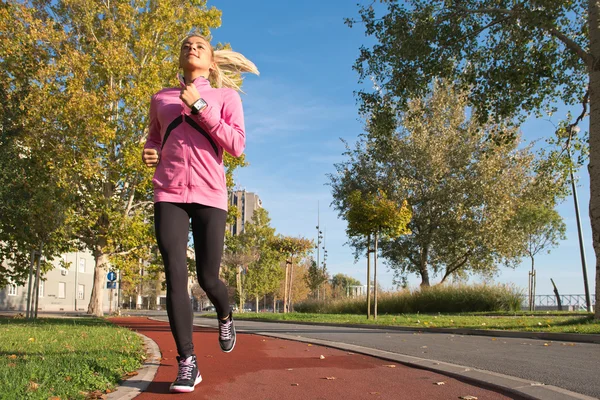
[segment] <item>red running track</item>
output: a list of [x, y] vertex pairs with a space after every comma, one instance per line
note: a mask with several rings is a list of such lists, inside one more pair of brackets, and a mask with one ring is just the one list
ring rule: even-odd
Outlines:
[[195, 327], [193, 337], [199, 367], [203, 380], [192, 393], [180, 394], [170, 394], [168, 388], [177, 373], [176, 348], [167, 323], [139, 317], [110, 318], [114, 324], [129, 328], [149, 337], [156, 342], [162, 354], [162, 360], [152, 383], [136, 400], [176, 399], [245, 400], [315, 400], [328, 399], [361, 400], [365, 399], [382, 400], [457, 399], [471, 395], [479, 400], [522, 399], [514, 396], [483, 388], [433, 372], [406, 366], [377, 358], [315, 345], [248, 334], [238, 333], [236, 346], [233, 352], [228, 354], [222, 353], [218, 344], [218, 332], [213, 329]]

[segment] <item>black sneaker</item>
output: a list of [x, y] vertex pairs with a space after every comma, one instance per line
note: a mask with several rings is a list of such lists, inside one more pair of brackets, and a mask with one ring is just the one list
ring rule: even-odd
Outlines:
[[170, 386], [170, 392], [175, 393], [185, 393], [194, 391], [195, 386], [200, 383], [202, 379], [197, 366], [196, 356], [192, 355], [184, 359], [181, 357], [177, 356], [178, 364], [178, 374], [176, 379]]
[[219, 343], [221, 348], [223, 352], [228, 353], [232, 351], [235, 346], [236, 342], [236, 335], [235, 328], [233, 322], [232, 314], [231, 312], [226, 320], [221, 320], [219, 317]]

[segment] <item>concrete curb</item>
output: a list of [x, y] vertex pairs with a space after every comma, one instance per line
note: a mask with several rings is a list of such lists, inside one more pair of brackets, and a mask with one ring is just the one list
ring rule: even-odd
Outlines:
[[[369, 329], [380, 329], [411, 332], [428, 333], [444, 333], [460, 335], [467, 335], [514, 338], [535, 339], [550, 341], [559, 341], [600, 344], [600, 334], [584, 334], [537, 332], [494, 330], [455, 328], [417, 328], [400, 326], [352, 324], [323, 323], [299, 321], [278, 321], [254, 318], [246, 319], [239, 315], [236, 315], [235, 320], [251, 322], [284, 323], [302, 325], [310, 325], [339, 327]], [[205, 317], [195, 317], [199, 319]]]
[[105, 398], [109, 400], [124, 400], [133, 399], [147, 389], [147, 388], [153, 380], [160, 364], [161, 356], [160, 350], [157, 344], [153, 340], [146, 336], [136, 332], [134, 332], [144, 340], [144, 345], [146, 349], [147, 357], [142, 368], [138, 369], [138, 374], [127, 379], [121, 382], [115, 391], [109, 393]]
[[[318, 339], [312, 339], [299, 336], [265, 332], [248, 331], [243, 329], [235, 328], [239, 332], [246, 332], [263, 336], [314, 344], [362, 354], [400, 363], [412, 367], [420, 368], [439, 373], [490, 388], [499, 389], [507, 393], [515, 394], [533, 400], [597, 400], [597, 399], [550, 385], [483, 370], [475, 369], [459, 365], [411, 356], [349, 344]], [[214, 328], [214, 326], [207, 324], [195, 323], [193, 325]]]

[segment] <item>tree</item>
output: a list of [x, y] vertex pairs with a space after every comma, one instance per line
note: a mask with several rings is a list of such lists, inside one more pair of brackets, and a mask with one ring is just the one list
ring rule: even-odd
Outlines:
[[239, 235], [225, 237], [225, 248], [222, 262], [227, 268], [225, 272], [226, 278], [230, 286], [235, 286], [237, 298], [239, 305], [239, 310], [243, 312], [246, 299], [245, 281], [249, 265], [258, 258], [256, 249], [252, 247], [248, 240], [248, 236], [243, 233]]
[[[35, 2], [35, 8], [13, 1], [2, 3], [3, 19], [8, 26], [19, 26], [33, 38], [31, 47], [48, 56], [51, 61], [38, 67], [30, 79], [35, 89], [20, 102], [36, 112], [38, 117], [29, 121], [33, 132], [35, 121], [46, 121], [52, 129], [36, 131], [22, 139], [52, 145], [52, 173], [60, 179], [59, 186], [69, 191], [78, 205], [69, 222], [77, 242], [92, 252], [96, 260], [94, 282], [88, 313], [102, 315], [102, 288], [109, 263], [119, 257], [135, 254], [122, 262], [133, 264], [140, 258], [144, 258], [154, 243], [151, 220], [152, 190], [150, 181], [153, 171], [141, 165], [140, 156], [146, 133], [148, 106], [151, 95], [163, 87], [176, 85], [177, 55], [173, 48], [190, 31], [206, 33], [220, 24], [220, 11], [207, 7], [205, 1], [190, 2], [177, 0], [154, 2], [87, 2], [78, 0], [74, 2]], [[229, 166], [228, 177], [231, 181], [231, 169], [243, 163], [243, 159], [225, 158]]]
[[328, 276], [325, 270], [318, 267], [316, 261], [313, 259], [310, 260], [310, 265], [307, 270], [305, 278], [308, 287], [315, 297], [318, 297], [318, 293], [320, 286], [328, 280]]
[[253, 212], [252, 222], [246, 224], [243, 235], [247, 235], [249, 242], [257, 255], [257, 258], [249, 264], [248, 272], [246, 278], [247, 292], [254, 296], [256, 303], [256, 312], [259, 308], [258, 303], [260, 298], [264, 295], [275, 292], [279, 286], [282, 279], [282, 272], [279, 266], [282, 257], [280, 253], [274, 249], [272, 245], [275, 238], [275, 229], [270, 226], [270, 220], [267, 210], [263, 208], [258, 208]]
[[339, 273], [332, 277], [331, 282], [332, 288], [334, 292], [334, 297], [345, 297], [348, 295], [350, 286], [357, 286], [361, 284], [359, 280], [343, 274]]
[[[69, 208], [73, 206], [73, 199], [61, 178], [61, 171], [54, 171], [53, 159], [57, 155], [55, 144], [39, 140], [47, 130], [52, 129], [52, 121], [39, 117], [35, 95], [40, 72], [51, 62], [51, 54], [43, 47], [31, 52], [22, 49], [36, 47], [36, 41], [49, 41], [56, 38], [51, 31], [45, 31], [45, 23], [35, 18], [35, 10], [18, 4], [3, 2], [0, 6], [0, 151], [0, 233], [0, 288], [10, 283], [23, 284], [27, 278], [32, 250], [42, 251], [42, 256], [49, 260], [73, 247], [68, 222], [70, 217]], [[43, 262], [41, 273], [45, 272], [53, 266], [48, 262]], [[23, 24], [14, 24], [15, 19], [21, 20]], [[32, 32], [39, 32], [38, 36], [32, 36]]]
[[[600, 3], [595, 1], [550, 0], [546, 1], [500, 2], [489, 0], [462, 1], [422, 0], [408, 0], [403, 2], [387, 1], [387, 13], [380, 18], [372, 6], [362, 7], [360, 13], [367, 35], [375, 36], [378, 42], [371, 48], [363, 47], [355, 65], [361, 80], [368, 77], [376, 81], [379, 88], [400, 107], [405, 107], [409, 100], [420, 97], [429, 90], [432, 78], [437, 77], [448, 79], [463, 88], [468, 88], [468, 103], [479, 122], [486, 122], [491, 118], [497, 121], [515, 117], [517, 122], [531, 113], [540, 115], [554, 111], [553, 103], [561, 101], [568, 105], [583, 104], [583, 111], [573, 124], [579, 123], [588, 113], [589, 104], [590, 127], [589, 134], [590, 211], [594, 249], [596, 254], [596, 300], [600, 299], [600, 176], [597, 172], [600, 155]], [[362, 111], [368, 111], [377, 101], [378, 95], [364, 91], [360, 94]], [[600, 310], [596, 309], [595, 319], [600, 318]], [[346, 20], [350, 26], [357, 21]]]
[[[380, 233], [386, 239], [395, 239], [401, 235], [411, 233], [407, 226], [411, 218], [411, 212], [405, 199], [400, 205], [388, 198], [382, 189], [378, 189], [376, 194], [368, 193], [364, 194], [359, 190], [351, 191], [347, 201], [346, 219], [348, 222], [347, 233], [349, 237], [367, 236], [367, 281], [370, 281], [370, 252], [374, 252], [374, 318], [377, 319], [377, 261], [379, 237]], [[367, 285], [367, 319], [370, 314], [370, 285]], [[373, 239], [374, 249], [370, 250], [371, 235]]]
[[314, 243], [311, 240], [301, 237], [278, 236], [273, 242], [273, 248], [275, 249], [285, 257], [285, 277], [283, 289], [284, 305], [284, 314], [293, 310], [293, 304], [292, 300], [294, 285], [294, 261], [296, 261], [296, 266], [300, 260], [307, 255], [310, 250], [314, 247]]
[[562, 218], [557, 211], [542, 204], [528, 204], [523, 207], [517, 212], [514, 223], [517, 225], [516, 233], [523, 236], [523, 241], [524, 245], [523, 252], [524, 256], [529, 257], [531, 261], [531, 268], [529, 286], [529, 305], [530, 311], [533, 311], [535, 305], [534, 301], [535, 291], [535, 256], [545, 250], [550, 252], [549, 248], [557, 246], [559, 241], [566, 239], [566, 226]]
[[[489, 274], [495, 272], [497, 262], [508, 262], [517, 259], [522, 245], [517, 236], [512, 234], [510, 222], [534, 182], [539, 182], [532, 168], [533, 157], [528, 148], [519, 150], [516, 140], [494, 142], [486, 139], [504, 135], [509, 128], [504, 125], [491, 123], [484, 125], [466, 115], [466, 94], [457, 91], [450, 85], [439, 82], [435, 84], [429, 98], [411, 101], [407, 110], [403, 112], [386, 107], [376, 113], [376, 117], [368, 127], [368, 134], [363, 136], [353, 151], [347, 150], [348, 161], [337, 165], [338, 176], [333, 183], [335, 203], [339, 210], [347, 206], [351, 194], [356, 186], [353, 182], [371, 182], [363, 179], [364, 171], [372, 170], [382, 186], [399, 207], [406, 200], [411, 207], [412, 218], [408, 226], [411, 233], [381, 242], [382, 254], [399, 278], [414, 273], [419, 274], [423, 288], [431, 285], [430, 276], [439, 274], [443, 283], [448, 277], [472, 273]], [[357, 250], [366, 249], [367, 243], [363, 240], [353, 240], [352, 244]]]

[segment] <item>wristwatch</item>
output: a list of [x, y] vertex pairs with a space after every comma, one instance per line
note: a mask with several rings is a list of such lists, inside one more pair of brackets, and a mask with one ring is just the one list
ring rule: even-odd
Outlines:
[[191, 107], [191, 113], [193, 114], [197, 114], [201, 112], [207, 105], [206, 101], [201, 98], [200, 97]]

